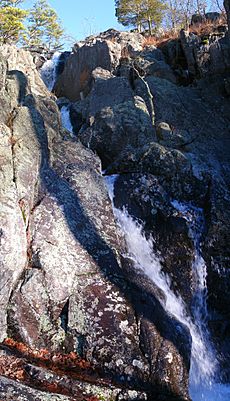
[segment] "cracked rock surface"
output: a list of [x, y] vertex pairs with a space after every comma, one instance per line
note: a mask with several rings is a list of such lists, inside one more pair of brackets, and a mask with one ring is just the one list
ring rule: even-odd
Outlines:
[[[116, 386], [108, 393], [111, 400], [144, 400], [151, 394], [163, 393], [167, 396], [188, 398], [187, 392], [190, 346], [189, 333], [182, 327], [178, 333], [175, 321], [164, 312], [164, 325], [159, 317], [163, 310], [155, 295], [156, 289], [133, 272], [133, 282], [129, 278], [132, 263], [124, 258], [126, 246], [114, 219], [112, 207], [101, 171], [101, 161], [93, 152], [76, 139], [72, 139], [61, 126], [58, 108], [39, 79], [35, 70], [26, 76], [24, 66], [30, 69], [31, 57], [29, 53], [12, 51], [7, 65], [3, 55], [9, 55], [11, 50], [4, 47], [2, 61], [1, 95], [8, 106], [2, 115], [0, 151], [1, 173], [0, 195], [1, 199], [1, 229], [0, 233], [1, 249], [1, 350], [7, 353], [2, 357], [4, 361], [0, 389], [1, 395], [16, 400], [33, 399], [79, 400], [85, 395], [88, 400], [92, 396], [102, 399], [107, 396], [106, 389], [110, 386]], [[59, 387], [53, 374], [56, 370], [55, 359], [66, 355], [67, 360], [78, 354], [79, 366], [90, 365], [91, 373], [79, 373], [70, 380], [89, 383], [87, 392], [84, 386], [75, 393], [67, 384], [76, 369], [71, 364], [71, 371], [64, 376], [64, 363], [58, 366], [58, 371], [67, 387], [63, 395], [63, 387]], [[178, 361], [180, 368], [176, 370], [167, 361], [168, 352]], [[29, 362], [35, 366], [32, 370], [23, 362], [29, 352]], [[168, 329], [171, 333], [170, 341], [163, 343]], [[146, 287], [150, 296], [139, 297]], [[38, 369], [42, 369], [29, 378], [27, 373]], [[95, 386], [100, 385], [104, 384], [100, 395]], [[19, 368], [14, 375], [11, 369], [18, 364]], [[44, 382], [41, 391], [36, 390], [40, 382]], [[48, 375], [45, 371], [47, 364], [52, 375]], [[169, 375], [173, 384], [168, 386]], [[161, 363], [157, 356], [163, 354]], [[41, 393], [45, 389], [50, 395]], [[37, 361], [40, 352], [43, 357]], [[142, 312], [142, 302], [146, 305]]]
[[[10, 400], [137, 401], [190, 401], [188, 387], [191, 347], [189, 331], [164, 309], [164, 295], [154, 283], [134, 268], [134, 264], [127, 251], [125, 241], [115, 220], [112, 206], [102, 174], [119, 174], [115, 186], [115, 207], [126, 207], [133, 218], [141, 222], [146, 236], [153, 238], [153, 251], [161, 255], [162, 270], [171, 277], [173, 290], [191, 308], [195, 285], [192, 273], [194, 248], [185, 219], [172, 206], [173, 198], [205, 209], [206, 225], [202, 240], [202, 248], [208, 270], [209, 308], [218, 321], [210, 320], [211, 332], [221, 351], [223, 336], [230, 337], [227, 319], [229, 312], [228, 296], [230, 292], [228, 282], [229, 198], [229, 105], [221, 97], [214, 82], [208, 90], [204, 81], [195, 87], [181, 87], [176, 84], [176, 76], [158, 48], [142, 49], [143, 37], [138, 34], [122, 34], [111, 30], [76, 45], [55, 85], [55, 94], [69, 98], [59, 100], [70, 107], [75, 137], [62, 127], [59, 109], [54, 99], [42, 82], [29, 52], [6, 46], [0, 47], [0, 268], [0, 322], [1, 326], [0, 361], [0, 396]], [[226, 340], [224, 349], [229, 352]]]

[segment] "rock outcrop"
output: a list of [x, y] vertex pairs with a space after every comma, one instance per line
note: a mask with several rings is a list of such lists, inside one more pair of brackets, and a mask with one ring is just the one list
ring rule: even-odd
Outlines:
[[[107, 174], [124, 174], [126, 188], [132, 188], [132, 180], [128, 181], [129, 173], [153, 175], [170, 199], [177, 199], [190, 202], [204, 208], [206, 219], [206, 233], [203, 239], [203, 252], [208, 268], [209, 307], [216, 317], [210, 323], [212, 333], [221, 352], [228, 353], [224, 336], [229, 332], [228, 323], [229, 310], [223, 294], [229, 294], [229, 285], [227, 264], [229, 260], [228, 248], [227, 244], [229, 240], [228, 224], [224, 223], [229, 220], [229, 104], [226, 90], [227, 66], [230, 60], [226, 38], [222, 39], [226, 45], [224, 71], [222, 62], [208, 64], [208, 69], [204, 71], [202, 63], [198, 66], [196, 57], [189, 63], [189, 53], [185, 55], [188, 62], [194, 69], [191, 73], [195, 75], [198, 67], [201, 75], [206, 76], [193, 87], [185, 87], [176, 85], [174, 80], [166, 79], [155, 74], [149, 75], [146, 60], [164, 59], [154, 49], [142, 52], [134, 59], [128, 57], [120, 60], [120, 66], [112, 74], [103, 72], [103, 79], [95, 72], [92, 90], [85, 100], [72, 104], [84, 121], [77, 131], [84, 145], [94, 150], [100, 157]], [[141, 219], [159, 240], [158, 250], [162, 243], [167, 243], [169, 248], [173, 243], [164, 233], [162, 238], [157, 222], [153, 220], [147, 201], [142, 212], [135, 206], [143, 201], [137, 196], [137, 200], [129, 207], [132, 215]], [[177, 264], [183, 266], [191, 264], [190, 258], [192, 250], [184, 231], [184, 249]], [[191, 298], [192, 283], [191, 270], [187, 267], [185, 275], [190, 291], [184, 287], [180, 292], [187, 300]], [[175, 283], [181, 281], [175, 277], [175, 270], [167, 259], [165, 250], [161, 249], [165, 259], [165, 269], [174, 279]], [[170, 237], [170, 213], [163, 219]], [[125, 205], [129, 205], [128, 197], [121, 196]], [[153, 194], [146, 188], [146, 196], [152, 199]], [[196, 47], [191, 43], [191, 52], [195, 55]], [[170, 253], [175, 254], [179, 242]], [[219, 76], [214, 82], [210, 76]], [[153, 199], [151, 209], [156, 204]], [[226, 289], [221, 295], [221, 287]], [[215, 46], [220, 42], [216, 41]], [[121, 185], [121, 195], [123, 190]]]
[[[10, 49], [5, 47], [4, 54], [8, 54], [10, 62], [8, 67], [3, 55], [1, 67], [1, 93], [6, 102], [2, 112], [1, 143], [1, 249], [1, 344], [2, 360], [9, 369], [2, 368], [0, 373], [9, 378], [0, 380], [0, 393], [5, 396], [8, 387], [16, 399], [45, 399], [46, 395], [28, 386], [62, 394], [59, 400], [100, 398], [99, 384], [103, 396], [118, 400], [141, 400], [159, 397], [188, 400], [188, 375], [191, 343], [188, 331], [164, 310], [157, 296], [159, 291], [143, 277], [134, 272], [130, 281], [131, 261], [124, 257], [125, 245], [115, 223], [111, 204], [101, 172], [101, 160], [89, 149], [68, 135], [61, 126], [59, 112], [56, 104], [42, 83], [35, 68], [26, 75], [26, 69], [30, 69], [31, 55], [22, 50], [10, 55]], [[134, 102], [131, 89], [124, 77], [106, 79], [95, 79], [94, 93], [89, 104], [90, 116], [98, 124], [98, 116], [103, 109], [114, 107], [119, 117], [119, 104], [124, 105], [128, 113], [133, 108], [134, 121], [124, 123], [124, 127], [136, 125], [132, 139], [137, 150], [138, 142], [155, 135], [144, 100], [137, 98]], [[103, 99], [104, 85], [111, 84], [111, 93], [114, 87], [113, 79], [120, 89], [120, 100], [114, 96], [112, 106], [107, 104], [111, 97]], [[60, 379], [55, 378], [55, 357], [58, 362], [61, 356], [71, 362], [72, 375], [65, 372], [65, 359], [57, 365], [63, 386], [59, 386]], [[120, 153], [119, 141], [114, 137], [115, 155]], [[11, 373], [11, 367], [14, 362], [20, 365], [19, 372]], [[80, 373], [73, 374], [77, 363], [74, 358], [79, 358]], [[143, 137], [137, 139], [142, 120], [144, 126]], [[96, 385], [84, 385], [87, 380]], [[15, 379], [25, 383], [16, 385]], [[84, 371], [84, 363], [90, 371]], [[78, 386], [76, 379], [84, 384]], [[113, 390], [106, 390], [112, 384]], [[74, 384], [69, 385], [70, 377]], [[47, 366], [51, 373], [46, 373]]]
[[[196, 248], [189, 221], [175, 206], [174, 200], [203, 209], [206, 222], [200, 241], [207, 268], [209, 323], [212, 338], [220, 352], [229, 353], [229, 261], [229, 187], [230, 181], [229, 146], [229, 104], [225, 88], [227, 74], [214, 82], [205, 77], [194, 86], [178, 86], [174, 70], [166, 63], [163, 53], [154, 47], [143, 48], [144, 38], [140, 35], [110, 30], [76, 45], [57, 80], [54, 90], [60, 108], [64, 105], [69, 108], [73, 127], [73, 134], [62, 127], [60, 113], [54, 97], [44, 86], [29, 52], [6, 46], [0, 47], [0, 138], [0, 194], [1, 292], [0, 396], [20, 400], [77, 400], [190, 401], [188, 386], [191, 351], [191, 338], [188, 328], [165, 309], [164, 292], [137, 268], [114, 217], [112, 204], [102, 175], [118, 174], [114, 189], [114, 206], [120, 209], [126, 208], [132, 218], [141, 223], [146, 237], [152, 240], [152, 252], [158, 256], [162, 270], [167, 276], [171, 288], [185, 306], [187, 315], [192, 313], [197, 282], [193, 270]], [[191, 74], [196, 75], [197, 57], [191, 58], [198, 50], [184, 33], [184, 52]], [[230, 375], [226, 360], [222, 364], [225, 379]]]

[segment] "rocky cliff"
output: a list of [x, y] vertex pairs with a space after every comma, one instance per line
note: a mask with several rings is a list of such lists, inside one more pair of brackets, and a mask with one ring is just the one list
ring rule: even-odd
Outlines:
[[[230, 62], [228, 44], [224, 54], [228, 63], [220, 70], [211, 69], [212, 73], [195, 75], [192, 84], [182, 86], [175, 67], [166, 62], [171, 44], [162, 51], [152, 46], [146, 46], [141, 35], [110, 30], [75, 46], [55, 84], [54, 90], [59, 106], [68, 107], [74, 133], [63, 128], [55, 96], [48, 91], [41, 79], [29, 51], [5, 46], [0, 49], [0, 89], [1, 93], [0, 190], [1, 293], [0, 398], [20, 400], [114, 400], [189, 401], [188, 380], [191, 357], [191, 333], [188, 326], [168, 309], [165, 292], [136, 265], [121, 227], [116, 221], [104, 177], [117, 174], [114, 186], [114, 208], [121, 210], [125, 207], [130, 217], [141, 224], [146, 240], [151, 239], [152, 252], [157, 255], [162, 271], [168, 278], [168, 287], [181, 302], [196, 325], [195, 302], [197, 295], [197, 278], [194, 274], [197, 246], [191, 233], [192, 212], [179, 210], [175, 201], [203, 211], [205, 221], [199, 245], [207, 270], [205, 290], [208, 294], [205, 321], [221, 364], [222, 381], [229, 381], [229, 328], [229, 230], [230, 212], [229, 115], [230, 107], [227, 86]], [[185, 34], [180, 41], [181, 51], [189, 71], [191, 45]], [[198, 67], [196, 57], [193, 66]]]

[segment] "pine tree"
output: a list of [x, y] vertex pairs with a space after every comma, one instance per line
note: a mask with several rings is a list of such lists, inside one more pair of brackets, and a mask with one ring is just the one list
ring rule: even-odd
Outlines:
[[141, 32], [143, 28], [148, 28], [149, 34], [152, 34], [152, 30], [154, 26], [157, 27], [161, 22], [163, 18], [163, 12], [166, 8], [164, 0], [115, 0], [116, 16], [119, 22], [125, 26], [133, 26], [137, 28], [138, 32]]
[[18, 42], [25, 31], [24, 19], [27, 15], [27, 12], [17, 7], [23, 0], [9, 0], [7, 1], [0, 1], [0, 43], [14, 43]]
[[142, 28], [141, 7], [140, 0], [116, 0], [115, 2], [116, 12], [116, 16], [121, 24], [125, 26], [132, 26], [137, 28], [138, 32], [141, 32]]
[[157, 0], [144, 0], [146, 1], [142, 1], [143, 5], [142, 17], [143, 19], [144, 25], [147, 24], [148, 30], [150, 35], [152, 35], [152, 30], [153, 26], [158, 28], [163, 19], [163, 12], [165, 11], [166, 7], [165, 3], [161, 1]]
[[28, 37], [27, 42], [29, 45], [40, 46], [45, 46], [49, 48], [54, 48], [61, 47], [60, 40], [63, 34], [63, 30], [59, 19], [55, 10], [50, 7], [46, 0], [37, 0], [30, 12], [28, 27]]
[[22, 1], [24, 0], [0, 0], [0, 8], [8, 6], [8, 7], [13, 6], [11, 7], [16, 7], [24, 2]]

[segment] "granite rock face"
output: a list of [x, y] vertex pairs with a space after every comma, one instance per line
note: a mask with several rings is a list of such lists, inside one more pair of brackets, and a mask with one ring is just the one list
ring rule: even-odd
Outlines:
[[[162, 52], [154, 47], [144, 48], [142, 35], [110, 30], [75, 46], [74, 53], [69, 56], [55, 86], [59, 106], [69, 107], [74, 135], [62, 127], [59, 109], [55, 101], [43, 84], [28, 52], [5, 46], [0, 49], [0, 89], [1, 95], [0, 124], [0, 191], [1, 295], [0, 394], [20, 400], [29, 399], [54, 399], [83, 401], [110, 400], [189, 401], [188, 384], [191, 350], [191, 340], [189, 330], [166, 310], [163, 291], [135, 267], [120, 228], [116, 223], [110, 198], [102, 173], [106, 175], [119, 174], [114, 187], [114, 205], [120, 209], [126, 208], [133, 219], [141, 223], [145, 237], [152, 238], [152, 251], [159, 256], [162, 271], [171, 279], [171, 288], [177, 296], [182, 298], [189, 314], [192, 308], [196, 284], [192, 270], [195, 248], [188, 222], [173, 204], [174, 199], [203, 209], [206, 223], [201, 239], [202, 253], [207, 265], [208, 305], [211, 316], [209, 323], [212, 337], [220, 352], [229, 353], [229, 282], [228, 278], [229, 206], [229, 101], [222, 93], [226, 77], [217, 82], [201, 81], [195, 86], [178, 86], [171, 66], [167, 65]], [[228, 377], [229, 367], [223, 362], [224, 377]], [[13, 365], [18, 368], [12, 373]]]
[[[206, 70], [202, 61], [199, 66], [201, 75], [206, 76], [193, 86], [177, 86], [173, 80], [148, 72], [149, 60], [161, 59], [155, 49], [142, 51], [136, 59], [128, 58], [122, 59], [113, 77], [107, 75], [106, 79], [95, 81], [91, 92], [82, 105], [85, 123], [80, 130], [79, 137], [84, 145], [94, 150], [100, 157], [107, 174], [119, 174], [124, 175], [119, 195], [126, 206], [130, 204], [124, 196], [123, 184], [127, 186], [125, 191], [132, 196], [132, 186], [128, 178], [130, 173], [141, 174], [149, 174], [155, 177], [169, 198], [189, 202], [204, 209], [206, 221], [206, 227], [202, 244], [208, 275], [207, 280], [210, 293], [208, 300], [209, 308], [215, 317], [210, 322], [211, 332], [221, 352], [228, 353], [226, 345], [229, 341], [229, 326], [228, 322], [229, 310], [225, 295], [229, 293], [228, 265], [229, 261], [228, 245], [229, 237], [228, 223], [229, 219], [229, 115], [230, 110], [226, 85], [226, 66], [229, 62], [228, 46], [225, 52], [221, 46], [226, 62], [213, 60]], [[134, 216], [151, 225], [156, 238], [160, 238], [158, 249], [164, 241], [169, 247], [174, 241], [166, 239], [172, 229], [168, 225], [163, 236], [147, 205], [139, 210], [137, 203], [141, 204], [141, 199], [138, 195], [134, 203], [129, 206]], [[177, 262], [187, 278], [188, 288], [181, 288], [179, 292], [190, 300], [192, 295], [191, 260], [192, 248], [185, 238], [187, 234], [183, 232], [185, 236], [182, 242], [186, 247], [181, 252], [181, 261]], [[197, 74], [197, 58], [189, 60], [190, 55], [195, 55], [197, 47], [191, 40], [186, 56], [187, 64], [195, 67], [193, 74]], [[176, 268], [171, 265], [165, 254], [165, 267], [168, 274], [173, 276], [179, 282], [180, 273], [177, 279], [175, 275]], [[154, 198], [152, 192], [146, 187], [146, 195]], [[141, 114], [133, 106], [133, 102], [142, 110]], [[198, 36], [196, 36], [198, 47], [202, 45]], [[225, 66], [225, 71], [219, 69], [218, 65]], [[226, 37], [219, 41], [225, 45]], [[208, 51], [211, 58], [211, 45]], [[153, 199], [151, 205], [156, 205]], [[228, 340], [224, 340], [226, 333]], [[180, 244], [180, 239], [175, 247]], [[141, 121], [141, 127], [137, 124]], [[118, 207], [122, 207], [121, 201]], [[213, 45], [218, 46], [216, 41]], [[183, 271], [185, 265], [188, 267]], [[80, 103], [76, 106], [80, 108]]]
[[[7, 62], [2, 58], [1, 92], [8, 103], [3, 115], [1, 130], [1, 283], [1, 352], [7, 352], [2, 357], [9, 368], [0, 372], [5, 378], [1, 379], [0, 391], [5, 396], [17, 399], [47, 399], [43, 389], [50, 392], [49, 398], [62, 400], [100, 398], [97, 385], [102, 385], [101, 396], [116, 400], [142, 400], [156, 397], [188, 400], [188, 375], [191, 345], [189, 332], [165, 311], [158, 299], [158, 291], [145, 277], [133, 272], [130, 281], [130, 272], [133, 268], [131, 261], [125, 257], [126, 246], [114, 219], [111, 202], [101, 172], [101, 161], [92, 151], [73, 138], [62, 128], [58, 107], [40, 80], [35, 68], [31, 79], [25, 73], [23, 65], [29, 65], [32, 57], [24, 51], [17, 54], [18, 71], [12, 60], [12, 70], [7, 70]], [[90, 118], [94, 118], [104, 110], [115, 110], [116, 116], [123, 113], [123, 105], [133, 113], [134, 121], [129, 123], [130, 131], [135, 124], [132, 140], [136, 148], [141, 121], [146, 126], [140, 139], [144, 143], [146, 136], [152, 136], [154, 132], [144, 101], [138, 98], [133, 100], [131, 90], [125, 79], [105, 76], [109, 79], [95, 79], [94, 93], [89, 104]], [[88, 365], [92, 371], [88, 376], [81, 371], [72, 378], [73, 385], [69, 385], [68, 372], [62, 379], [63, 387], [59, 388], [60, 380], [52, 376], [56, 374], [55, 359], [76, 357], [80, 358], [80, 366]], [[103, 85], [111, 84], [111, 93], [114, 87], [113, 78], [121, 89], [120, 100], [115, 95], [112, 105], [108, 105], [109, 97], [102, 99]], [[19, 370], [13, 375], [12, 367], [18, 357]], [[59, 362], [58, 372], [63, 375], [65, 363]], [[116, 155], [120, 152], [119, 141], [114, 135], [114, 146], [118, 147]], [[169, 353], [176, 362], [177, 370], [168, 360]], [[91, 382], [86, 392], [84, 385], [85, 380]], [[75, 383], [76, 379], [83, 384], [81, 390]], [[40, 354], [45, 362], [35, 362]], [[4, 53], [9, 55], [10, 49], [4, 48]], [[112, 384], [115, 390], [106, 392]], [[122, 117], [120, 124], [128, 124]], [[33, 379], [28, 379], [29, 371]], [[48, 365], [50, 377], [46, 371]], [[27, 365], [33, 363], [33, 368]]]

